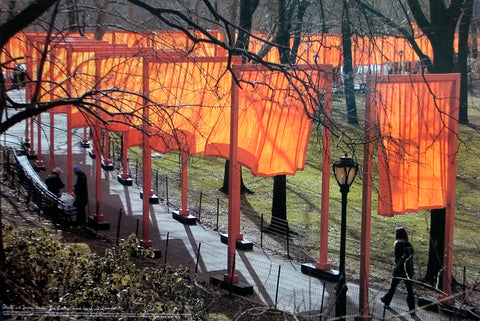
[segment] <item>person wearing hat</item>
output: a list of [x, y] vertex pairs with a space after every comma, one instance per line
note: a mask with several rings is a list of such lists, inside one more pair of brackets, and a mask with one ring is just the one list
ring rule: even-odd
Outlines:
[[60, 190], [65, 187], [65, 185], [60, 177], [60, 176], [63, 172], [63, 170], [59, 167], [57, 167], [53, 169], [52, 174], [47, 177], [45, 181], [46, 184], [49, 191], [53, 193], [58, 196], [60, 196]]
[[76, 225], [80, 226], [86, 224], [86, 207], [88, 203], [87, 177], [80, 168], [79, 166], [74, 166], [73, 171], [76, 176], [77, 174], [77, 179], [76, 183], [74, 187], [75, 200], [73, 204], [76, 207], [77, 211]]

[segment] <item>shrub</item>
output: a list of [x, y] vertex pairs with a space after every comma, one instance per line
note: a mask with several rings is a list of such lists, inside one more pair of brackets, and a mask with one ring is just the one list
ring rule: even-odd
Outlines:
[[118, 247], [107, 249], [104, 257], [86, 251], [82, 246], [62, 243], [58, 235], [50, 233], [45, 229], [40, 230], [28, 229], [6, 229], [4, 232], [6, 260], [5, 265], [6, 284], [4, 294], [5, 304], [47, 306], [57, 308], [61, 307], [86, 310], [113, 309], [117, 312], [133, 313], [186, 314], [202, 319], [203, 303], [195, 295], [195, 282], [191, 278], [188, 269], [167, 267], [165, 271], [152, 267], [138, 268], [136, 263], [153, 257], [153, 251], [139, 247], [139, 241], [133, 234]]

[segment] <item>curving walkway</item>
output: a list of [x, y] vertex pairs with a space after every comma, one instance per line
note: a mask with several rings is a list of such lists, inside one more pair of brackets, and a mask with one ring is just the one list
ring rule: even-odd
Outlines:
[[[330, 319], [334, 319], [335, 309], [335, 283], [320, 280], [301, 273], [301, 264], [268, 254], [255, 245], [252, 251], [237, 251], [236, 260], [236, 268], [242, 280], [253, 287], [255, 297], [266, 305], [275, 306], [281, 310], [296, 313], [307, 319], [318, 320], [322, 311]], [[227, 246], [221, 242], [219, 233], [199, 225], [184, 225], [172, 218], [171, 209], [165, 204], [151, 205], [150, 225], [150, 237], [154, 250], [161, 250], [160, 265], [164, 264], [189, 266], [192, 272], [196, 272], [199, 280], [208, 282], [212, 274], [220, 274], [227, 268]], [[140, 197], [140, 189], [137, 185], [126, 187], [117, 182], [118, 171], [102, 171], [102, 212], [110, 225], [110, 230], [98, 232], [115, 241], [118, 233], [120, 239], [138, 231], [139, 239], [142, 232], [142, 201]], [[440, 315], [418, 310], [416, 319], [406, 313], [407, 309], [405, 297], [400, 294], [395, 296], [390, 308], [385, 311], [378, 297], [384, 294], [371, 289], [370, 295], [372, 320], [394, 319], [399, 320], [443, 320]], [[94, 180], [95, 166], [87, 151], [79, 146], [82, 139], [81, 131], [74, 136], [74, 165], [80, 165], [89, 178], [89, 214], [93, 215], [95, 208], [94, 204], [95, 192]], [[358, 302], [359, 290], [356, 284], [348, 283], [347, 308], [348, 320], [353, 320], [358, 311]], [[56, 137], [55, 155], [56, 165], [66, 169], [66, 146], [61, 137]], [[8, 132], [8, 136], [2, 136], [2, 144], [18, 147], [16, 141], [11, 137], [23, 137], [25, 125], [20, 124]], [[50, 155], [42, 155], [47, 169]], [[49, 173], [40, 173], [39, 176], [45, 176]], [[48, 146], [48, 140], [42, 146]]]

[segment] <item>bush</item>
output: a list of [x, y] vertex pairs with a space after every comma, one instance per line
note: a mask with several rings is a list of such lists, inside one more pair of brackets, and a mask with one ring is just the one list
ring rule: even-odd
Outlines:
[[82, 246], [62, 243], [57, 234], [50, 233], [45, 229], [40, 230], [26, 229], [21, 230], [5, 228], [4, 236], [6, 258], [5, 265], [6, 284], [3, 295], [6, 304], [75, 309], [89, 310], [112, 309], [117, 312], [140, 313], [147, 312], [161, 314], [187, 314], [202, 320], [203, 303], [195, 297], [195, 283], [191, 278], [187, 269], [167, 267], [165, 271], [152, 267], [138, 268], [136, 262], [153, 257], [153, 252], [139, 247], [139, 241], [133, 234], [117, 248], [107, 249], [104, 258], [91, 253]]

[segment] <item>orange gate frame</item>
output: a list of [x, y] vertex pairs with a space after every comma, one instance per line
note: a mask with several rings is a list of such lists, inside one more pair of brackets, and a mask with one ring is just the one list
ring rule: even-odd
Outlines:
[[[289, 147], [282, 153], [289, 157], [281, 158], [274, 173], [269, 166], [265, 167], [263, 163], [274, 155], [276, 149], [286, 147], [277, 147], [277, 135], [271, 136], [277, 132], [273, 130], [269, 135], [261, 136], [262, 144], [248, 145], [254, 149], [243, 149], [249, 151], [249, 155], [255, 155], [249, 162], [243, 164], [251, 169], [253, 174], [272, 176], [278, 174], [292, 174], [299, 169], [303, 169], [307, 143], [311, 127], [311, 121], [304, 113], [303, 108], [309, 109], [311, 113], [318, 105], [307, 100], [305, 107], [299, 108], [301, 102], [308, 98], [310, 90], [317, 90], [320, 86], [326, 91], [325, 100], [325, 113], [329, 113], [331, 109], [331, 65], [316, 65], [312, 66], [297, 66], [297, 70], [301, 72], [307, 70], [316, 71], [315, 76], [296, 75], [304, 81], [309, 81], [312, 76], [315, 80], [315, 84], [307, 89], [296, 88], [294, 77], [286, 77], [278, 83], [279, 76], [272, 77], [272, 85], [265, 86], [278, 91], [268, 107], [272, 117], [277, 121], [262, 123], [262, 129], [268, 132], [273, 127], [283, 131], [279, 141], [284, 140]], [[60, 59], [66, 59], [62, 62], [67, 73], [71, 73], [74, 68], [90, 68], [90, 72], [85, 72], [88, 78], [83, 79], [85, 84], [78, 87], [73, 87], [74, 80], [66, 81], [67, 93], [75, 90], [102, 89], [97, 87], [100, 82], [101, 60], [108, 57], [125, 55], [128, 50], [125, 46], [113, 46], [107, 43], [76, 37], [66, 37], [51, 43], [60, 51], [52, 51], [52, 59], [56, 52]], [[160, 53], [153, 51], [149, 48], [142, 47], [139, 51], [139, 56], [142, 60], [142, 94], [145, 99], [150, 95], [151, 86], [149, 66], [161, 60]], [[144, 172], [144, 190], [143, 201], [144, 217], [142, 245], [148, 247], [152, 244], [149, 238], [149, 206], [148, 198], [151, 186], [151, 176], [148, 172]], [[89, 117], [84, 120], [80, 117], [72, 117], [72, 112], [79, 116], [83, 114], [69, 107], [57, 109], [53, 112], [66, 112], [68, 120], [68, 132], [73, 127], [79, 127], [95, 123], [94, 136], [99, 140], [99, 133], [100, 127], [98, 121]], [[234, 236], [229, 239], [229, 253], [233, 254], [235, 250], [235, 241], [240, 234], [239, 207], [239, 200], [231, 199], [234, 214], [238, 205], [238, 215], [230, 215], [238, 223], [229, 224], [230, 234]], [[101, 184], [100, 145], [97, 141], [94, 147], [97, 155], [96, 166], [97, 213], [98, 221], [103, 221], [101, 210]], [[142, 142], [144, 149], [144, 170], [151, 170], [150, 160], [151, 138], [149, 134], [143, 134]], [[239, 94], [244, 99], [253, 93], [242, 93], [234, 81], [231, 86], [232, 94], [232, 106], [238, 107]], [[238, 77], [243, 72], [250, 70], [262, 76], [268, 69], [251, 66], [246, 67], [238, 65], [235, 68]], [[328, 210], [328, 195], [323, 187], [322, 200], [322, 208]], [[144, 119], [149, 119], [149, 101], [143, 100]], [[234, 270], [233, 259], [229, 254], [229, 267], [231, 279], [234, 280]], [[197, 57], [190, 61], [201, 60], [218, 61], [219, 57]], [[232, 148], [238, 153], [237, 149], [232, 147], [231, 142], [227, 141], [230, 151], [230, 155], [214, 155], [232, 159]], [[292, 130], [284, 120], [292, 118], [298, 122]], [[265, 101], [255, 101], [251, 97], [249, 102], [261, 109]], [[71, 135], [68, 140], [69, 147], [68, 166], [72, 168], [71, 155]], [[329, 169], [329, 155], [324, 152], [324, 169]], [[328, 186], [329, 175], [324, 175], [322, 186]], [[182, 195], [182, 209], [186, 209], [186, 199], [186, 195]], [[162, 57], [170, 62], [176, 62], [179, 58], [171, 57]], [[182, 187], [186, 187], [186, 175], [182, 175]], [[288, 160], [288, 166], [280, 166], [283, 160]], [[331, 115], [326, 115], [324, 120], [327, 124]], [[150, 133], [151, 127], [144, 127], [146, 133]], [[322, 242], [322, 246], [326, 248], [328, 242]], [[298, 130], [298, 135], [288, 134]], [[292, 137], [298, 138], [295, 142], [290, 141]], [[277, 101], [281, 95], [285, 101]], [[70, 175], [69, 181], [71, 186], [73, 182]], [[241, 167], [238, 163], [232, 169]], [[223, 61], [229, 58], [223, 57], [219, 59]], [[262, 122], [262, 118], [252, 120]], [[48, 96], [55, 95], [52, 90]], [[323, 215], [322, 221], [329, 216]], [[232, 108], [231, 113], [235, 112], [236, 108]], [[51, 69], [50, 77], [54, 77]], [[142, 126], [150, 126], [146, 122]], [[290, 150], [293, 145], [296, 150]], [[230, 179], [232, 183], [238, 180]], [[322, 237], [328, 235], [322, 232]], [[288, 159], [293, 155], [295, 159]], [[266, 146], [267, 152], [263, 151]], [[72, 171], [68, 170], [69, 176]]]
[[[374, 155], [373, 146], [375, 127], [381, 124], [380, 114], [393, 110], [392, 106], [401, 111], [409, 108], [413, 110], [419, 105], [423, 114], [418, 119], [429, 113], [438, 113], [442, 116], [436, 117], [436, 123], [429, 126], [435, 126], [440, 119], [441, 123], [439, 131], [444, 131], [442, 138], [439, 133], [434, 139], [443, 139], [442, 143], [444, 150], [435, 152], [435, 156], [442, 162], [441, 169], [438, 173], [443, 176], [439, 179], [443, 182], [444, 202], [442, 206], [446, 208], [444, 255], [443, 292], [446, 297], [451, 295], [455, 200], [458, 120], [460, 83], [460, 74], [428, 74], [421, 75], [372, 76], [369, 80], [365, 111], [365, 136], [363, 172], [362, 217], [361, 251], [360, 258], [360, 284], [359, 319], [370, 319], [368, 297], [370, 248], [372, 177], [373, 159]], [[400, 99], [392, 102], [391, 95], [382, 96], [382, 86], [391, 85], [398, 85], [391, 92], [399, 91], [402, 84], [407, 84], [402, 90]], [[427, 175], [418, 180], [418, 189], [428, 190], [435, 186], [427, 186], [431, 175]], [[421, 208], [425, 209], [438, 208], [438, 203], [432, 204], [430, 199], [417, 205], [417, 210]], [[384, 164], [396, 161], [392, 155], [388, 158], [388, 152], [394, 150], [388, 149], [388, 145], [382, 145], [387, 157], [383, 157]], [[392, 211], [389, 215], [401, 214], [407, 211], [412, 211], [416, 208], [405, 207], [404, 211]], [[412, 93], [418, 86], [425, 86], [424, 90], [417, 97]], [[398, 128], [397, 134], [401, 132], [402, 126], [396, 128], [393, 123], [384, 122], [392, 131]], [[419, 150], [425, 138], [419, 132]], [[379, 194], [386, 187], [383, 181], [379, 187]], [[401, 176], [398, 180], [406, 180], [409, 176]], [[379, 155], [379, 169], [381, 160], [381, 151]], [[404, 122], [410, 125], [410, 118]], [[378, 144], [383, 144], [381, 136]], [[429, 148], [424, 146], [424, 151]], [[422, 186], [422, 178], [425, 179]], [[393, 199], [398, 196], [392, 195]], [[417, 102], [413, 100], [419, 98]]]

